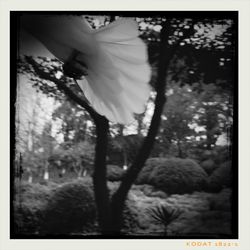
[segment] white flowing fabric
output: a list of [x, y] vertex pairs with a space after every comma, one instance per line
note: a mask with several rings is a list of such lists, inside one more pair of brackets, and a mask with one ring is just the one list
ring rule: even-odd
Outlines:
[[[77, 81], [89, 102], [98, 113], [107, 117], [110, 121], [120, 123], [127, 124], [133, 121], [133, 113], [142, 113], [150, 93], [149, 81], [151, 73], [148, 62], [146, 46], [142, 40], [138, 37], [138, 26], [136, 22], [131, 19], [120, 19], [102, 28], [96, 30], [92, 29], [88, 23], [84, 18], [76, 16], [54, 16], [50, 15], [46, 16], [36, 16], [26, 15], [21, 18], [21, 26], [38, 40], [55, 56], [65, 63], [74, 50], [81, 52], [76, 58], [88, 66], [88, 75]], [[32, 54], [32, 49], [27, 46], [24, 41], [23, 48], [21, 43], [21, 53]], [[49, 56], [40, 47], [35, 54], [42, 56]]]

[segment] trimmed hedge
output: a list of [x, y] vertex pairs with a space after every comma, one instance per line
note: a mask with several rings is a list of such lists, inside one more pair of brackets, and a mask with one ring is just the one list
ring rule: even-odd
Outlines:
[[125, 172], [121, 167], [114, 165], [108, 165], [107, 168], [107, 179], [110, 181], [118, 181], [122, 180]]
[[24, 234], [28, 235], [37, 234], [39, 231], [44, 218], [44, 208], [51, 195], [51, 192], [53, 192], [54, 188], [50, 188], [39, 184], [32, 184], [27, 182], [23, 182], [20, 184], [16, 183], [15, 187], [15, 191], [16, 195], [14, 204], [14, 230], [15, 234], [19, 234], [23, 235]]
[[42, 234], [65, 234], [78, 233], [83, 232], [85, 227], [93, 226], [96, 216], [96, 211], [93, 192], [90, 187], [89, 183], [85, 183], [82, 181], [78, 181], [76, 182], [68, 183], [63, 185], [57, 189], [49, 201], [46, 208], [45, 212], [45, 216], [44, 223], [42, 229]]
[[40, 228], [41, 222], [43, 219], [43, 214], [40, 206], [33, 206], [32, 202], [23, 202], [21, 206], [18, 202], [14, 202], [14, 230], [15, 234], [19, 234], [24, 235], [22, 234], [29, 235], [36, 234], [39, 232]]
[[232, 165], [231, 161], [227, 161], [220, 165], [220, 167], [213, 172], [209, 178], [208, 183], [208, 187], [209, 191], [219, 191], [224, 188], [229, 187], [231, 187], [232, 183]]
[[137, 180], [137, 184], [147, 184], [152, 185], [157, 188], [169, 194], [177, 194], [190, 193], [197, 190], [203, 190], [206, 186], [207, 174], [196, 162], [190, 159], [168, 158], [152, 158], [147, 161], [146, 165], [140, 174]]
[[217, 166], [213, 160], [212, 159], [208, 159], [206, 160], [201, 162], [200, 165], [206, 172], [209, 176], [217, 167]]

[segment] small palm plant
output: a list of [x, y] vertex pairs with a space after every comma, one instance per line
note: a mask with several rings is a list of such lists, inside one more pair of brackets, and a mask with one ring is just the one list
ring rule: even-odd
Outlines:
[[167, 232], [168, 226], [171, 222], [178, 218], [182, 212], [181, 213], [180, 209], [173, 208], [169, 206], [163, 205], [165, 204], [161, 204], [157, 206], [152, 208], [147, 209], [147, 214], [151, 216], [154, 220], [156, 223], [161, 224], [164, 226], [164, 236], [167, 236]]

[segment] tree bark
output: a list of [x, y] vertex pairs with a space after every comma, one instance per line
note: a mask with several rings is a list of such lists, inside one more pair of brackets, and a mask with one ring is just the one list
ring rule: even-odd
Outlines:
[[107, 185], [106, 170], [106, 160], [108, 140], [109, 122], [105, 117], [101, 117], [96, 120], [96, 131], [97, 137], [96, 142], [95, 153], [94, 171], [93, 178], [95, 197], [97, 207], [98, 215], [98, 219], [99, 225], [101, 229], [101, 233], [105, 235], [112, 232], [111, 226], [112, 217], [110, 205], [109, 193]]

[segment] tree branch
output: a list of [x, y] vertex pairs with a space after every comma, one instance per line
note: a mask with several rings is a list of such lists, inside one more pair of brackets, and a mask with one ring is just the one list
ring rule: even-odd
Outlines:
[[94, 121], [102, 116], [97, 113], [90, 105], [76, 94], [68, 87], [66, 86], [65, 82], [56, 78], [52, 76], [48, 73], [42, 70], [41, 66], [31, 57], [29, 56], [25, 56], [26, 61], [32, 66], [36, 74], [42, 79], [44, 79], [55, 83], [57, 87], [60, 91], [64, 92], [66, 96], [67, 96], [73, 100], [79, 105], [85, 109], [90, 115]]

